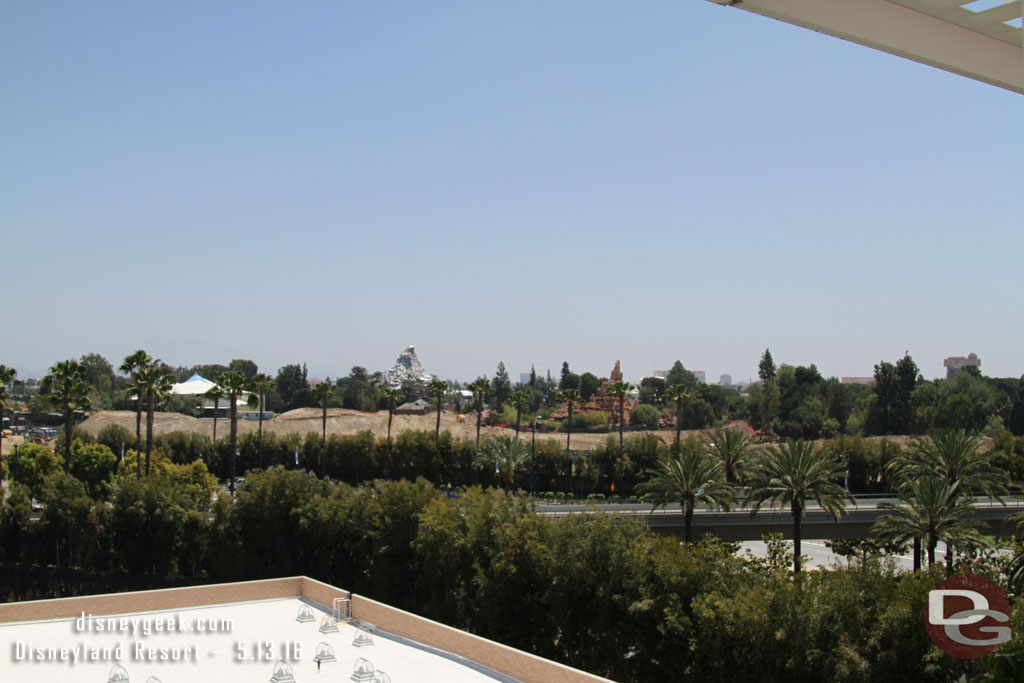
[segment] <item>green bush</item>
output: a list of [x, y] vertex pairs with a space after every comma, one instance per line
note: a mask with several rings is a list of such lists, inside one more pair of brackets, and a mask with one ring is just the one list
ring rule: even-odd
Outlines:
[[651, 405], [643, 404], [639, 404], [632, 409], [629, 420], [631, 425], [638, 426], [648, 429], [657, 429], [660, 423], [661, 414], [659, 409]]

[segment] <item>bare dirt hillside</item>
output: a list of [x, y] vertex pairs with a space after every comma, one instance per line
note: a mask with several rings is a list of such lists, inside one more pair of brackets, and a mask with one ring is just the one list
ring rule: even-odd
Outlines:
[[[378, 437], [387, 436], [387, 412], [371, 413], [345, 409], [327, 409], [327, 434], [352, 434], [370, 429]], [[320, 433], [322, 426], [322, 414], [319, 408], [302, 408], [278, 415], [264, 422], [264, 430], [281, 435], [292, 433], [305, 434], [309, 432]], [[196, 418], [176, 413], [156, 412], [154, 416], [154, 434], [161, 434], [176, 431], [213, 435], [213, 418]], [[117, 424], [133, 433], [135, 429], [135, 413], [131, 411], [104, 411], [91, 414], [80, 426], [94, 435], [109, 424]], [[457, 438], [474, 439], [476, 434], [475, 415], [467, 414], [460, 417], [451, 412], [442, 412], [441, 429], [450, 431]], [[408, 430], [434, 430], [436, 422], [436, 414], [422, 415], [397, 415], [393, 417], [392, 435]], [[587, 449], [603, 444], [611, 434], [572, 433], [572, 446]], [[237, 422], [239, 435], [254, 432], [258, 429], [258, 421], [241, 419]], [[512, 428], [488, 427], [481, 428], [481, 436], [515, 433]], [[217, 418], [217, 437], [222, 438], [228, 435], [229, 423], [226, 418]], [[537, 440], [555, 440], [565, 445], [565, 433], [538, 434]], [[662, 429], [657, 435], [668, 443], [674, 438], [674, 431]], [[141, 428], [145, 431], [145, 415]], [[523, 435], [528, 437], [529, 431], [524, 429]]]
[[[370, 429], [379, 438], [387, 435], [387, 412], [374, 413], [334, 408], [327, 410], [327, 434], [353, 434]], [[322, 414], [319, 408], [302, 408], [278, 415], [264, 422], [264, 429], [279, 435], [294, 433], [303, 435], [310, 432], [320, 433]], [[176, 413], [156, 412], [154, 416], [154, 432], [158, 434], [179, 431], [203, 434], [213, 437], [213, 418], [196, 418]], [[92, 413], [80, 426], [94, 435], [109, 424], [118, 424], [133, 433], [135, 429], [135, 413], [130, 411], [107, 411]], [[456, 438], [475, 439], [475, 414], [460, 415], [450, 412], [442, 412], [441, 429], [450, 431]], [[408, 430], [434, 430], [436, 422], [436, 414], [393, 416], [392, 435]], [[613, 433], [574, 433], [570, 436], [573, 448], [585, 450], [604, 444]], [[258, 421], [241, 419], [238, 423], [238, 434], [254, 433], [258, 427]], [[514, 434], [514, 429], [483, 426], [480, 436]], [[553, 440], [565, 446], [566, 436], [564, 432], [542, 434], [537, 432], [537, 440]], [[217, 436], [222, 439], [229, 434], [229, 420], [220, 417], [217, 421]], [[673, 429], [663, 429], [654, 433], [665, 443], [673, 443], [675, 434]], [[912, 439], [906, 436], [891, 436], [887, 439], [905, 448]], [[747, 428], [744, 422], [730, 423], [730, 427]], [[683, 436], [693, 433], [700, 435], [702, 431], [683, 432]], [[523, 436], [529, 437], [529, 431], [524, 428]], [[141, 428], [145, 431], [145, 415]]]

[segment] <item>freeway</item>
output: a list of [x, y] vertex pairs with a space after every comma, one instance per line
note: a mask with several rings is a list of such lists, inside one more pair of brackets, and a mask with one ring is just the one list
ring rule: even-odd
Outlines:
[[[714, 510], [702, 505], [694, 511], [693, 532], [695, 538], [710, 533], [727, 540], [744, 541], [755, 541], [770, 533], [781, 533], [787, 538], [791, 537], [793, 522], [789, 509], [765, 507], [752, 516], [751, 507], [740, 505], [728, 511]], [[885, 510], [879, 507], [882, 502], [895, 502], [894, 497], [867, 496], [856, 499], [855, 503], [847, 507], [847, 514], [836, 521], [814, 501], [809, 502], [801, 525], [802, 535], [804, 539], [855, 538], [870, 536], [872, 525]], [[597, 511], [625, 515], [645, 520], [657, 533], [683, 535], [684, 521], [679, 504], [671, 505], [654, 510], [652, 505], [640, 503], [607, 503], [594, 505], [542, 503], [536, 506], [537, 514], [549, 517], [561, 517], [574, 514], [585, 514]], [[1024, 498], [1017, 496], [1004, 499], [1005, 505], [991, 498], [980, 496], [975, 498], [975, 519], [989, 524], [987, 531], [1000, 534], [1013, 533], [1012, 526], [1005, 521], [1007, 516], [1024, 511]]]

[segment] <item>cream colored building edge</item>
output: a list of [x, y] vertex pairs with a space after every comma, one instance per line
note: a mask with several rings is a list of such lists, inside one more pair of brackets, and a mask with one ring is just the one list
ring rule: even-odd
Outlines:
[[1016, 21], [1024, 11], [1024, 1], [1015, 0], [982, 12], [973, 12], [963, 7], [971, 0], [709, 0], [717, 4], [731, 6], [837, 37], [1024, 94], [1024, 52], [1021, 29], [1006, 23]]
[[[75, 618], [84, 613], [96, 616], [145, 612], [150, 613], [242, 603], [280, 598], [301, 598], [318, 604], [329, 614], [335, 598], [351, 598], [352, 619], [373, 624], [377, 629], [466, 658], [524, 683], [600, 683], [608, 680], [465, 632], [366, 598], [306, 577], [291, 577], [279, 579], [47, 600], [0, 604], [0, 624], [10, 624], [16, 629], [16, 623]], [[0, 659], [0, 675], [8, 663]]]

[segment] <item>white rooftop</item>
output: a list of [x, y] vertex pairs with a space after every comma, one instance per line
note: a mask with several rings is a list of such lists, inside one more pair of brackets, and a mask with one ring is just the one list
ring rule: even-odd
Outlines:
[[[469, 683], [513, 680], [460, 657], [372, 630], [372, 645], [359, 647], [352, 644], [359, 630], [351, 622], [339, 621], [337, 632], [320, 632], [322, 619], [330, 614], [301, 598], [285, 598], [166, 611], [96, 616], [89, 620], [72, 618], [44, 621], [0, 623], [0, 678], [5, 683], [106, 683], [115, 664], [122, 666], [131, 680], [141, 683], [154, 676], [163, 683], [222, 683], [228, 681], [269, 681], [279, 670], [278, 659], [285, 658], [296, 683], [324, 680], [349, 681], [358, 659], [369, 660], [377, 672], [386, 672], [392, 681]], [[327, 643], [336, 659], [321, 662], [319, 671], [314, 657], [321, 643]], [[303, 606], [312, 612], [314, 620], [296, 621]], [[100, 661], [83, 661], [88, 656], [100, 656]], [[113, 626], [123, 631], [97, 630]]]

